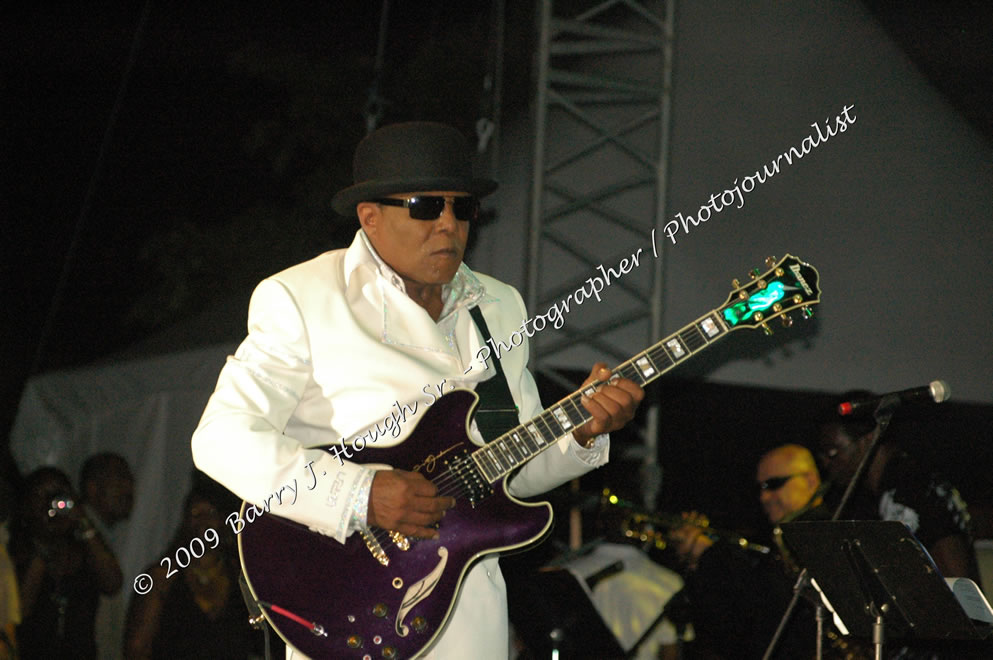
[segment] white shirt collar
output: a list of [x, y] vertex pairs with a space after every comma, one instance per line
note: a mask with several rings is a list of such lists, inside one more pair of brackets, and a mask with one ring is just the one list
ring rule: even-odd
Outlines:
[[[438, 323], [442, 323], [454, 312], [463, 307], [467, 309], [476, 304], [482, 299], [486, 292], [483, 285], [468, 266], [462, 262], [451, 282], [442, 286], [442, 293], [444, 304]], [[345, 277], [348, 282], [353, 271], [364, 264], [375, 271], [388, 283], [406, 295], [405, 285], [402, 278], [379, 256], [368, 237], [363, 230], [359, 229], [352, 246], [348, 251], [354, 259], [346, 258], [345, 265]]]

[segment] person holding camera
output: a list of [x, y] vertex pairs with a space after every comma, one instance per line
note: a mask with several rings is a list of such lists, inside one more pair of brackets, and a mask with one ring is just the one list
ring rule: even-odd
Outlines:
[[22, 499], [12, 532], [10, 552], [17, 571], [20, 594], [22, 621], [17, 630], [18, 647], [22, 658], [97, 658], [94, 632], [94, 618], [100, 594], [113, 594], [121, 588], [122, 575], [117, 561], [105, 542], [81, 508], [67, 476], [55, 467], [40, 467], [26, 477]]

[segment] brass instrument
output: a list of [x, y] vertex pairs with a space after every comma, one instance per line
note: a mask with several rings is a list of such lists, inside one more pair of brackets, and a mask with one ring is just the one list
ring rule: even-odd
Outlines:
[[673, 514], [650, 514], [640, 510], [634, 503], [621, 499], [606, 488], [602, 491], [601, 504], [629, 510], [629, 514], [621, 526], [621, 530], [625, 537], [645, 542], [653, 542], [658, 549], [666, 549], [668, 531], [689, 525], [700, 527], [704, 534], [713, 541], [725, 541], [738, 545], [744, 549], [765, 554], [771, 552], [769, 547], [749, 541], [744, 537], [736, 533], [711, 527], [705, 522]]

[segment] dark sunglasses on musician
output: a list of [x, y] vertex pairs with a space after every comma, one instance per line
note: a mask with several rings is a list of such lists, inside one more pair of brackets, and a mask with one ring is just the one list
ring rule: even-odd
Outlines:
[[766, 480], [762, 481], [757, 484], [759, 489], [763, 491], [776, 491], [783, 487], [789, 480], [801, 475], [797, 474], [788, 475], [770, 478]]
[[[426, 195], [427, 196], [416, 196], [404, 199], [380, 198], [371, 201], [378, 204], [407, 208], [411, 218], [418, 220], [436, 220], [442, 215], [446, 202], [446, 197]], [[470, 221], [478, 219], [480, 208], [480, 201], [475, 196], [456, 196], [447, 198], [451, 199], [453, 214], [457, 220]]]

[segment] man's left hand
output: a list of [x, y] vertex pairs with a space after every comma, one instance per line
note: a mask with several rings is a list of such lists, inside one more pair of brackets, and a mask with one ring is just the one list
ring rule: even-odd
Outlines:
[[[585, 447], [589, 444], [590, 439], [598, 435], [620, 429], [632, 419], [638, 406], [644, 397], [644, 390], [630, 379], [620, 378], [610, 383], [605, 383], [599, 387], [596, 393], [588, 397], [584, 395], [581, 400], [583, 406], [593, 416], [592, 420], [574, 430], [573, 435], [577, 443]], [[594, 381], [605, 381], [610, 378], [611, 372], [605, 363], [600, 362], [594, 365], [589, 376], [583, 383], [583, 387]]]

